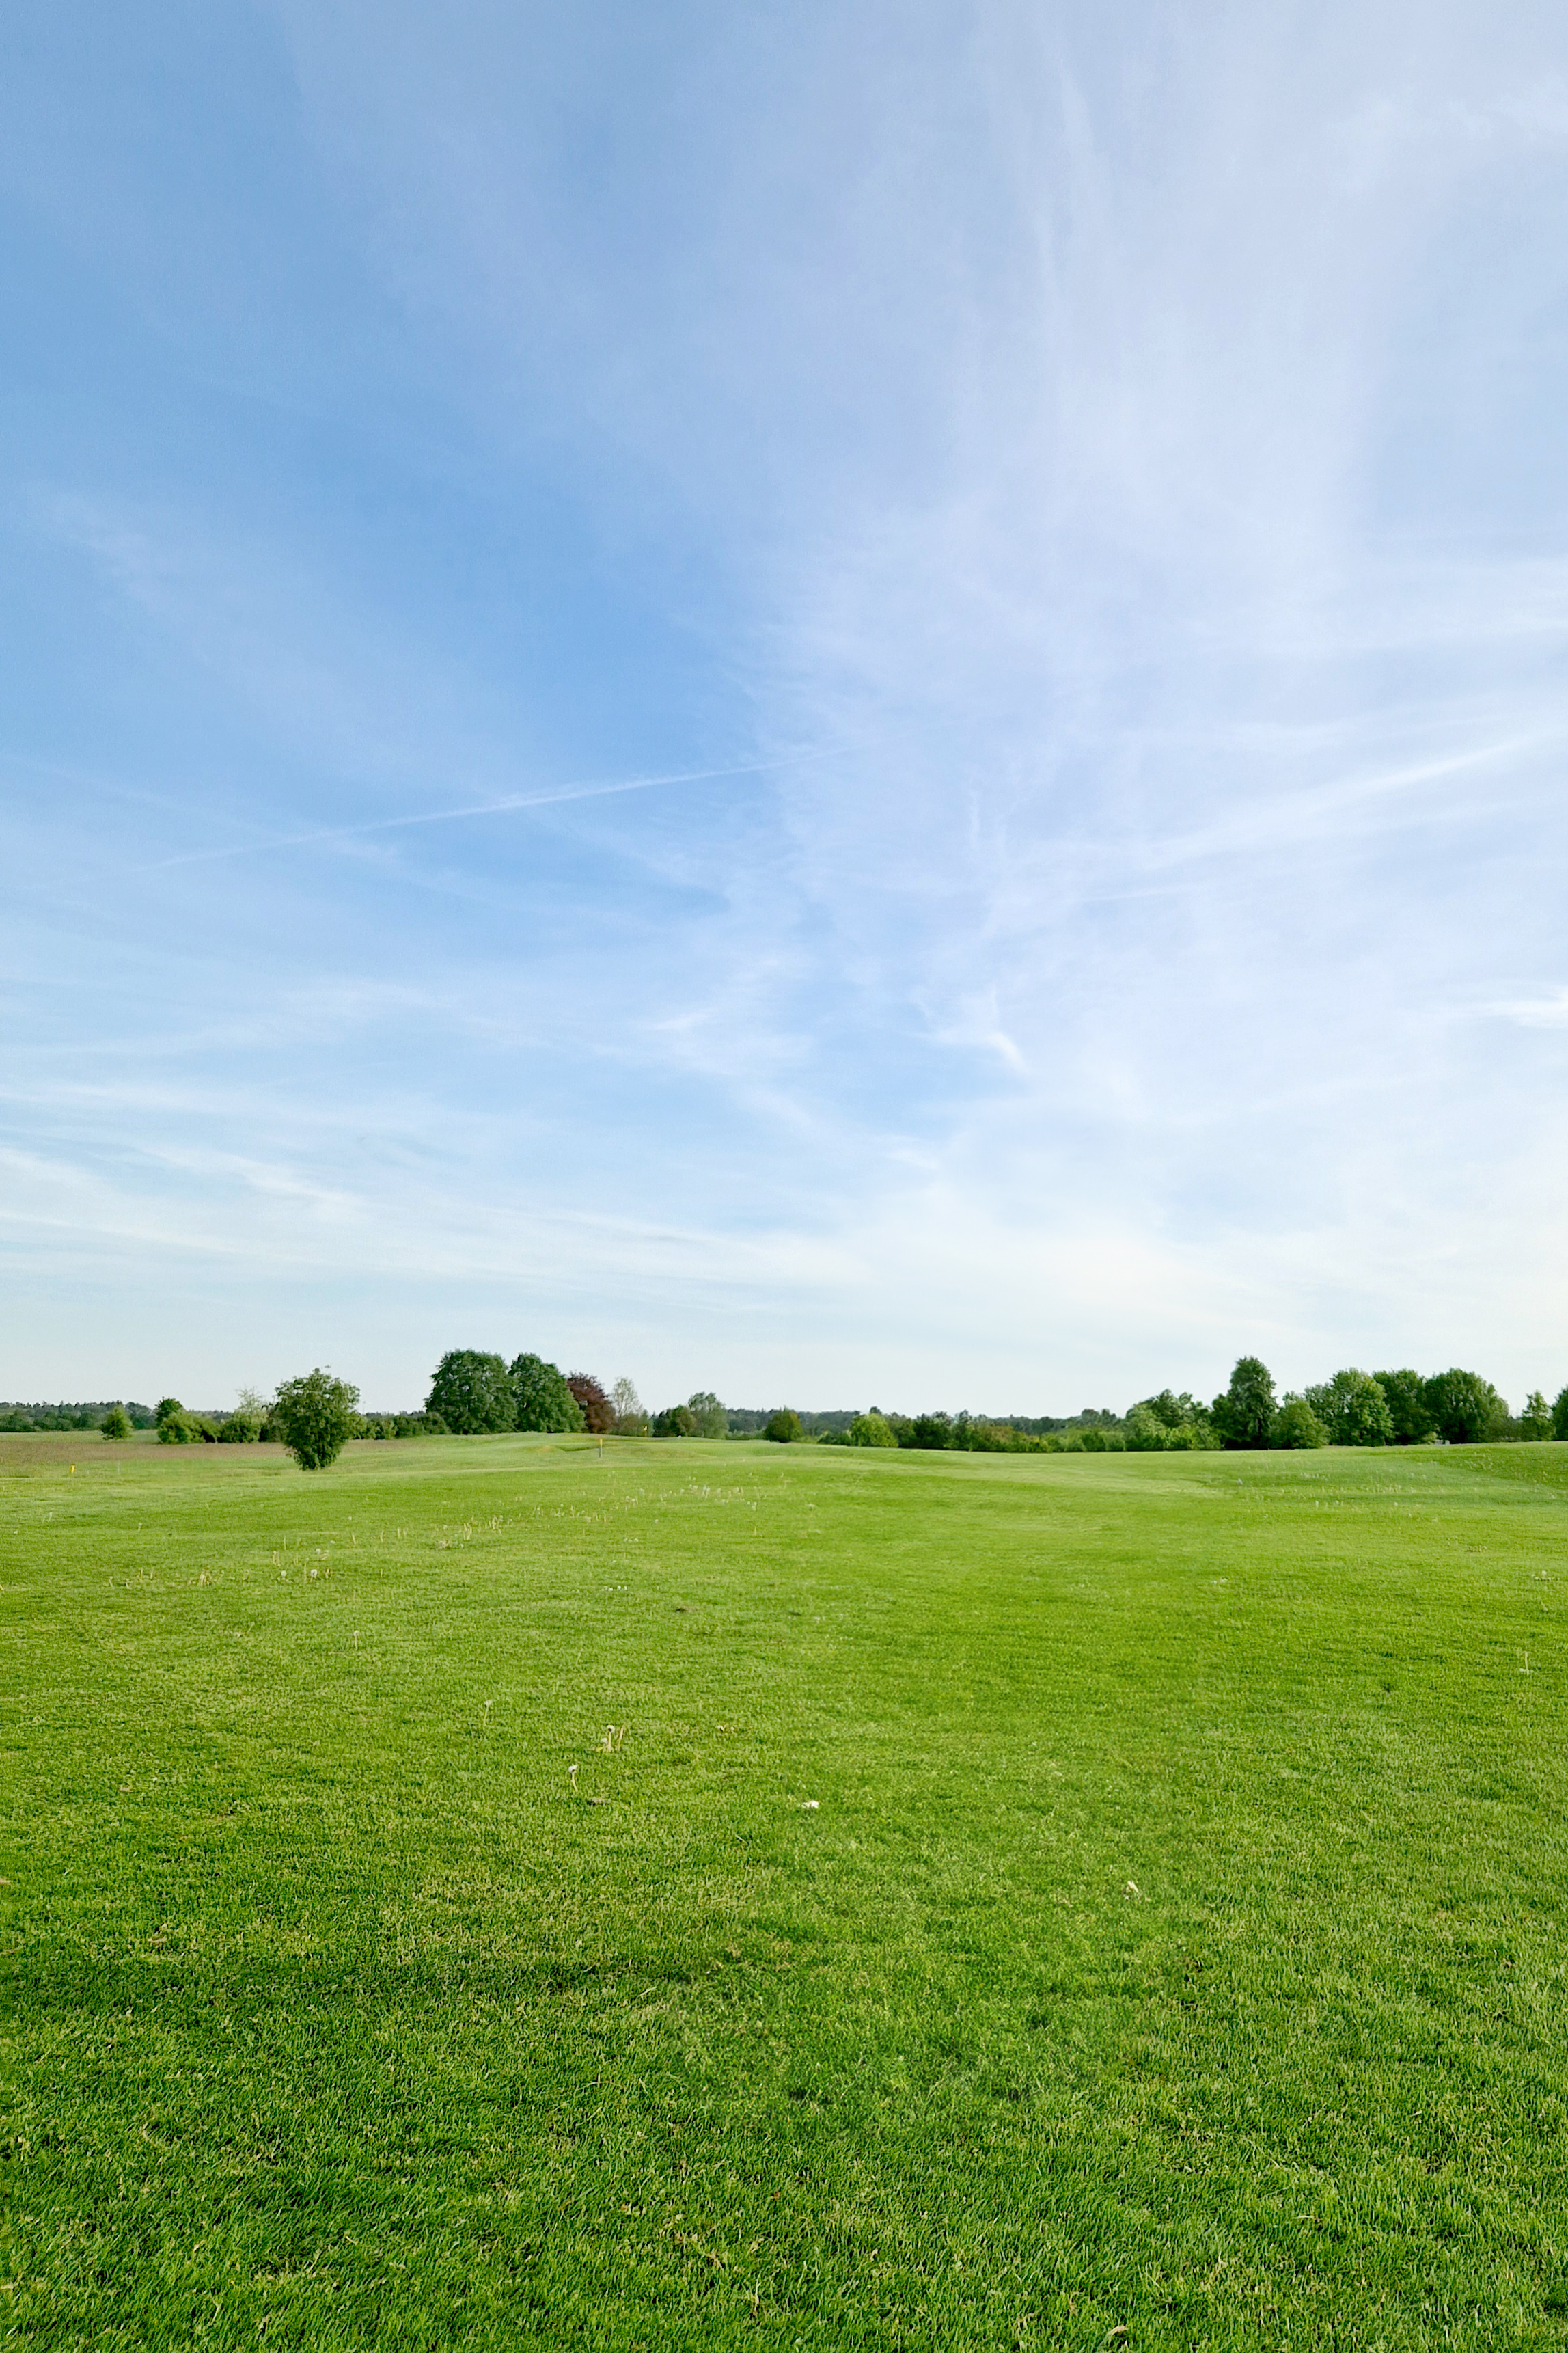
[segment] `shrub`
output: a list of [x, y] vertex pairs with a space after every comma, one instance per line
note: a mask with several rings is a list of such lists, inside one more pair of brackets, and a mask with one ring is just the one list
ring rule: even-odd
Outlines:
[[798, 1413], [790, 1409], [779, 1409], [771, 1414], [762, 1433], [764, 1439], [778, 1443], [800, 1442], [804, 1437], [804, 1430]]
[[226, 1443], [249, 1443], [258, 1441], [261, 1424], [247, 1413], [237, 1411], [227, 1417], [218, 1429], [218, 1440]]
[[531, 1354], [521, 1354], [513, 1360], [509, 1375], [514, 1411], [514, 1427], [522, 1431], [566, 1433], [581, 1431], [584, 1426], [583, 1412], [565, 1378], [555, 1365]]
[[320, 1368], [279, 1386], [272, 1415], [283, 1441], [305, 1472], [329, 1466], [336, 1458], [359, 1421], [357, 1388]]
[[121, 1442], [129, 1440], [132, 1435], [132, 1425], [122, 1405], [117, 1404], [111, 1406], [102, 1420], [101, 1430], [104, 1440], [110, 1442]]
[[491, 1434], [510, 1430], [516, 1425], [512, 1386], [504, 1360], [497, 1354], [469, 1350], [456, 1350], [446, 1353], [437, 1367], [426, 1402], [426, 1410], [439, 1413], [448, 1429], [458, 1434]]
[[851, 1422], [847, 1436], [847, 1443], [854, 1446], [878, 1448], [897, 1448], [898, 1440], [886, 1418], [877, 1409], [857, 1415]]

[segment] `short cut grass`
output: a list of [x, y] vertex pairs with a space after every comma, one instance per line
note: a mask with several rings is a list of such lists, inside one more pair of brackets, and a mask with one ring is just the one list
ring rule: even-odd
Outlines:
[[357, 1447], [308, 1479], [268, 1448], [165, 1450], [0, 1439], [8, 1707], [9, 2325], [15, 2343], [59, 2347], [1165, 2348], [1552, 2346], [1568, 2341], [1563, 1606], [1568, 1569], [1568, 1449], [1233, 1456], [924, 1457], [872, 1450], [504, 1439]]

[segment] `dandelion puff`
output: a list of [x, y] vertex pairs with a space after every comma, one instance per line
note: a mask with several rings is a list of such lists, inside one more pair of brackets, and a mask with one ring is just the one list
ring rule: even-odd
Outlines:
[[813, 1799], [802, 1801], [802, 1810], [819, 1810], [819, 1801]]

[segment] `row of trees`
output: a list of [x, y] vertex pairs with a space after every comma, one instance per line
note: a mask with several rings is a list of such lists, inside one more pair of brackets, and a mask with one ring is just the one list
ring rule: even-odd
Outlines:
[[88, 1431], [101, 1429], [107, 1413], [121, 1413], [132, 1429], [151, 1429], [154, 1422], [154, 1409], [134, 1401], [129, 1403], [102, 1400], [91, 1402], [41, 1404], [0, 1403], [0, 1432], [22, 1434]]
[[192, 1413], [172, 1396], [152, 1409], [113, 1405], [100, 1424], [107, 1440], [124, 1441], [151, 1420], [163, 1444], [281, 1442], [310, 1470], [325, 1466], [350, 1439], [531, 1431], [674, 1438], [761, 1434], [773, 1442], [977, 1451], [1157, 1451], [1568, 1440], [1568, 1385], [1550, 1406], [1538, 1389], [1517, 1418], [1484, 1377], [1459, 1367], [1425, 1377], [1409, 1368], [1372, 1373], [1344, 1367], [1327, 1381], [1278, 1398], [1272, 1373], [1256, 1356], [1238, 1358], [1226, 1389], [1206, 1406], [1189, 1393], [1165, 1390], [1139, 1401], [1120, 1419], [1108, 1409], [1086, 1409], [1072, 1422], [1001, 1422], [963, 1413], [904, 1416], [881, 1411], [812, 1416], [780, 1408], [768, 1416], [731, 1414], [710, 1390], [649, 1417], [628, 1379], [606, 1392], [596, 1378], [524, 1353], [509, 1364], [498, 1354], [459, 1349], [442, 1356], [423, 1413], [368, 1416], [360, 1411], [357, 1389], [321, 1368], [280, 1386], [270, 1400], [245, 1390], [235, 1411], [220, 1418]]
[[1549, 1407], [1542, 1391], [1532, 1391], [1517, 1418], [1491, 1383], [1475, 1371], [1456, 1367], [1425, 1377], [1409, 1367], [1370, 1373], [1354, 1367], [1342, 1369], [1330, 1379], [1276, 1399], [1274, 1378], [1259, 1358], [1243, 1356], [1235, 1366], [1229, 1386], [1205, 1413], [1190, 1398], [1172, 1399], [1169, 1391], [1133, 1409], [1128, 1417], [1128, 1445], [1215, 1443], [1246, 1449], [1542, 1441], [1568, 1439], [1568, 1386]]
[[1484, 1376], [1457, 1367], [1426, 1377], [1408, 1367], [1374, 1373], [1346, 1367], [1326, 1381], [1278, 1398], [1273, 1376], [1260, 1359], [1247, 1356], [1238, 1360], [1226, 1390], [1206, 1406], [1190, 1393], [1165, 1390], [1135, 1403], [1123, 1417], [1087, 1410], [1070, 1424], [1032, 1429], [963, 1414], [930, 1413], [911, 1418], [873, 1410], [855, 1417], [843, 1433], [825, 1433], [820, 1442], [858, 1446], [994, 1451], [1162, 1451], [1540, 1441], [1568, 1439], [1568, 1386], [1549, 1407], [1542, 1392], [1533, 1391], [1517, 1418]]
[[[242, 1390], [238, 1406], [228, 1413], [208, 1414], [187, 1409], [177, 1398], [166, 1397], [137, 1424], [129, 1407], [111, 1406], [100, 1426], [105, 1439], [115, 1442], [131, 1439], [136, 1428], [154, 1428], [159, 1443], [184, 1445], [197, 1443], [289, 1443], [285, 1385], [271, 1400], [250, 1389]], [[365, 1414], [358, 1409], [358, 1390], [353, 1389], [353, 1409], [344, 1438], [384, 1440], [445, 1434], [446, 1427], [438, 1418], [426, 1413]]]
[[701, 1390], [650, 1417], [632, 1382], [622, 1377], [607, 1392], [596, 1377], [583, 1372], [563, 1374], [556, 1365], [525, 1352], [508, 1364], [500, 1354], [456, 1349], [444, 1355], [432, 1381], [426, 1411], [457, 1434], [471, 1435], [521, 1432], [586, 1432], [593, 1435], [725, 1438], [729, 1433], [728, 1411], [715, 1393]]

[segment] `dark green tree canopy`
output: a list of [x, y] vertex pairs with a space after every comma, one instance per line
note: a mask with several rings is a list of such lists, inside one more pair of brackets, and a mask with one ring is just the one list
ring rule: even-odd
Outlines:
[[1423, 1386], [1424, 1401], [1438, 1435], [1452, 1444], [1478, 1443], [1500, 1431], [1508, 1420], [1508, 1408], [1492, 1385], [1477, 1373], [1456, 1367], [1431, 1377]]
[[1324, 1427], [1305, 1398], [1292, 1395], [1285, 1397], [1274, 1418], [1270, 1442], [1278, 1449], [1306, 1449], [1321, 1447], [1328, 1441]]
[[912, 1448], [930, 1451], [945, 1450], [951, 1446], [952, 1439], [952, 1422], [946, 1413], [926, 1413], [914, 1418], [907, 1443]]
[[771, 1414], [762, 1434], [764, 1439], [780, 1443], [799, 1442], [805, 1434], [798, 1412], [789, 1409], [778, 1409]]
[[121, 1442], [130, 1440], [132, 1434], [132, 1426], [123, 1406], [117, 1403], [110, 1408], [102, 1421], [101, 1428], [103, 1437], [107, 1441]]
[[654, 1437], [659, 1439], [693, 1437], [700, 1434], [697, 1416], [688, 1405], [676, 1405], [662, 1410], [656, 1416], [652, 1426]]
[[1553, 1438], [1560, 1441], [1568, 1440], [1568, 1386], [1564, 1386], [1556, 1398], [1552, 1408], [1552, 1428]]
[[511, 1383], [505, 1362], [499, 1354], [465, 1350], [447, 1351], [437, 1366], [425, 1410], [439, 1415], [449, 1430], [458, 1434], [485, 1434], [508, 1431], [515, 1426], [515, 1408]]
[[1433, 1434], [1434, 1421], [1426, 1399], [1426, 1381], [1413, 1367], [1380, 1371], [1373, 1376], [1384, 1392], [1390, 1416], [1394, 1443], [1401, 1444], [1422, 1443]]
[[524, 1353], [515, 1357], [508, 1374], [514, 1404], [515, 1426], [519, 1430], [565, 1433], [581, 1431], [584, 1426], [582, 1411], [558, 1366], [536, 1355]]
[[1309, 1387], [1304, 1398], [1324, 1429], [1328, 1443], [1337, 1446], [1377, 1446], [1394, 1442], [1394, 1422], [1384, 1393], [1377, 1378], [1353, 1367], [1337, 1372], [1329, 1382]]
[[1215, 1400], [1210, 1416], [1215, 1429], [1226, 1445], [1232, 1448], [1262, 1448], [1269, 1445], [1276, 1408], [1274, 1380], [1267, 1366], [1256, 1356], [1245, 1356], [1237, 1361], [1227, 1390]]
[[1520, 1418], [1520, 1436], [1527, 1442], [1539, 1442], [1549, 1440], [1552, 1435], [1552, 1410], [1541, 1390], [1532, 1390], [1528, 1396]]
[[309, 1374], [281, 1384], [277, 1391], [271, 1416], [284, 1442], [304, 1471], [328, 1467], [359, 1429], [358, 1388], [318, 1366]]

